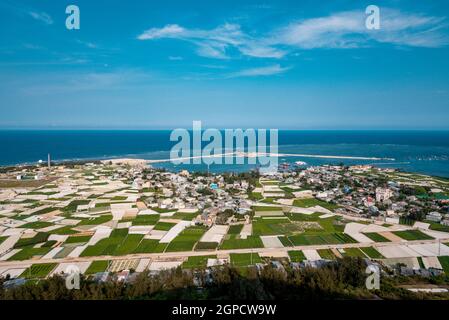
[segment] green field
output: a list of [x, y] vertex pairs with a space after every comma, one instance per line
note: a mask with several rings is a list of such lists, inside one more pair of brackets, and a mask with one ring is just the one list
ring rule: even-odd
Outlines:
[[370, 258], [373, 259], [383, 259], [385, 258], [379, 251], [372, 247], [367, 247], [363, 248], [359, 248]]
[[20, 277], [30, 279], [40, 278], [44, 278], [58, 265], [56, 264], [33, 264], [28, 268], [24, 271]]
[[159, 222], [155, 225], [154, 230], [168, 231], [177, 224], [174, 223], [164, 222]]
[[310, 235], [304, 234], [292, 236], [286, 236], [278, 237], [284, 246], [291, 246], [314, 245], [336, 244], [351, 243], [356, 243], [358, 242], [348, 235], [343, 233], [325, 233], [321, 234]]
[[135, 234], [129, 234], [125, 239], [116, 249], [113, 254], [118, 256], [119, 255], [125, 255], [133, 253], [138, 247], [140, 243], [143, 238], [143, 235]]
[[214, 255], [210, 255], [206, 256], [189, 256], [187, 260], [183, 262], [182, 267], [182, 268], [186, 269], [205, 268], [207, 265], [207, 260], [210, 259], [214, 259], [218, 258]]
[[408, 240], [406, 241], [421, 240], [430, 240], [434, 238], [418, 230], [406, 230], [404, 231], [394, 231], [393, 233], [403, 239]]
[[322, 259], [331, 260], [335, 260], [336, 258], [335, 254], [329, 249], [319, 249], [317, 251], [319, 255]]
[[158, 240], [148, 239], [143, 239], [139, 244], [137, 248], [134, 251], [134, 253], [150, 253], [157, 252], [156, 249], [158, 246], [159, 245], [159, 241]]
[[256, 264], [257, 263], [261, 263], [262, 261], [260, 257], [257, 253], [250, 253], [236, 254], [230, 253], [231, 264], [235, 266], [242, 267]]
[[365, 254], [358, 248], [345, 248], [344, 251], [343, 256], [350, 257], [355, 257], [366, 258]]
[[27, 223], [27, 224], [20, 226], [20, 228], [31, 229], [39, 229], [48, 227], [53, 225], [52, 223], [40, 221], [36, 221], [36, 222]]
[[198, 216], [199, 213], [198, 212], [192, 213], [187, 213], [177, 212], [170, 218], [177, 219], [178, 219], [186, 221], [191, 221]]
[[112, 216], [112, 215], [107, 214], [109, 215], [103, 215], [95, 218], [85, 219], [81, 220], [81, 221], [78, 225], [78, 226], [89, 225], [98, 225], [111, 221], [113, 217]]
[[207, 228], [201, 227], [189, 227], [184, 230], [174, 239], [170, 242], [166, 249], [166, 252], [183, 251], [190, 251], [194, 249], [195, 244], [199, 241], [201, 237], [205, 232]]
[[228, 234], [231, 235], [236, 235], [240, 234], [240, 233], [244, 226], [243, 224], [238, 224], [240, 225], [232, 225], [229, 227]]
[[156, 225], [160, 218], [160, 215], [155, 215], [137, 215], [132, 221], [132, 225], [135, 226], [155, 225]]
[[378, 233], [365, 233], [363, 234], [372, 240], [379, 243], [386, 242], [392, 242]]
[[116, 250], [122, 243], [128, 235], [128, 229], [115, 229], [108, 238], [100, 240], [98, 243], [92, 246], [88, 246], [81, 254], [80, 256], [95, 256], [110, 255], [114, 255]]
[[298, 233], [304, 232], [304, 227], [299, 223], [292, 222], [288, 219], [264, 219], [261, 218], [253, 220], [253, 235], [259, 236], [264, 235], [290, 235]]
[[228, 239], [223, 240], [222, 245], [221, 243], [220, 249], [224, 250], [233, 249], [237, 249], [258, 248], [264, 248], [263, 243], [259, 236], [248, 236], [247, 239], [239, 239], [235, 237], [232, 237]]
[[288, 251], [289, 259], [290, 257], [291, 262], [303, 262], [301, 261], [306, 260], [306, 258], [302, 251], [298, 250], [294, 250], [296, 251]]
[[51, 249], [50, 247], [32, 248], [34, 247], [23, 247], [21, 250], [8, 259], [10, 261], [20, 261], [27, 260], [31, 259], [36, 256], [42, 256], [48, 253]]
[[85, 274], [88, 275], [96, 274], [97, 273], [106, 271], [108, 267], [109, 263], [110, 262], [106, 260], [103, 260], [99, 261], [95, 261], [91, 263], [91, 264], [86, 271]]
[[78, 233], [78, 232], [72, 229], [72, 226], [64, 226], [60, 228], [49, 232], [49, 234], [64, 235], [72, 235]]
[[338, 208], [338, 205], [328, 203], [324, 201], [319, 200], [315, 198], [309, 198], [305, 199], [295, 199], [293, 205], [298, 207], [307, 208], [316, 206], [320, 206], [329, 210], [334, 210]]
[[69, 236], [65, 242], [66, 244], [75, 243], [86, 243], [90, 240], [92, 236]]
[[437, 258], [439, 259], [441, 266], [442, 264], [443, 269], [446, 274], [449, 274], [449, 256], [442, 256]]
[[49, 234], [48, 233], [44, 233], [40, 232], [42, 233], [37, 233], [34, 237], [30, 238], [21, 238], [14, 246], [14, 248], [19, 248], [23, 247], [37, 245], [35, 244], [46, 242], [49, 236]]
[[431, 224], [430, 225], [430, 229], [433, 230], [438, 231], [445, 232], [449, 233], [449, 226], [442, 225], [442, 224], [431, 221], [426, 220], [423, 222]]
[[217, 249], [217, 248], [219, 244], [216, 242], [198, 242], [195, 247], [195, 251], [208, 250], [213, 250]]

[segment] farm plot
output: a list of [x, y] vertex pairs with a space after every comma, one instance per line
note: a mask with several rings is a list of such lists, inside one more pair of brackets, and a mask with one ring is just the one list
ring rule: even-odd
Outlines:
[[391, 232], [394, 234], [405, 240], [409, 241], [418, 240], [429, 240], [434, 239], [434, 238], [418, 230], [405, 230], [403, 231], [397, 231]]
[[299, 250], [296, 250], [292, 251], [288, 251], [288, 254], [291, 262], [303, 262], [301, 261], [306, 260], [306, 258], [303, 252]]
[[193, 250], [194, 246], [200, 239], [206, 230], [204, 227], [190, 227], [185, 229], [174, 239], [169, 243], [166, 249], [166, 252], [183, 251], [189, 251]]
[[321, 258], [327, 260], [335, 260], [336, 258], [335, 254], [333, 253], [331, 249], [321, 249], [317, 250], [318, 253]]
[[258, 253], [244, 253], [242, 254], [230, 254], [231, 262], [234, 266], [241, 267], [243, 267], [253, 265], [257, 263], [261, 263], [262, 261]]
[[372, 240], [378, 243], [389, 242], [391, 241], [389, 240], [378, 233], [365, 233], [363, 234]]
[[29, 279], [44, 278], [49, 275], [52, 270], [58, 265], [56, 264], [33, 264], [28, 268], [24, 271], [20, 277]]
[[93, 261], [88, 268], [85, 273], [86, 275], [90, 275], [95, 274], [100, 272], [104, 272], [108, 269], [109, 263], [110, 262], [106, 260], [102, 260], [100, 261]]
[[182, 264], [182, 268], [187, 269], [204, 268], [208, 265], [207, 264], [208, 259], [214, 259], [218, 258], [214, 255], [209, 255], [207, 256], [191, 256]]
[[249, 236], [245, 239], [240, 239], [238, 238], [234, 235], [227, 239], [225, 238], [220, 247], [220, 249], [224, 250], [233, 249], [238, 249], [259, 248], [263, 248], [264, 246], [262, 241], [259, 236]]
[[372, 247], [363, 247], [365, 248], [360, 248], [369, 258], [374, 259], [383, 259], [385, 258], [379, 251]]
[[109, 255], [113, 255], [116, 250], [122, 243], [128, 235], [128, 229], [116, 229], [112, 231], [109, 237], [101, 240], [93, 246], [89, 246], [82, 252], [80, 256], [96, 256]]
[[365, 254], [358, 248], [346, 248], [345, 248], [343, 253], [342, 251], [342, 255], [346, 257], [355, 257], [366, 258]]
[[137, 248], [134, 251], [134, 253], [150, 253], [157, 252], [156, 249], [157, 249], [159, 245], [159, 241], [158, 240], [148, 239], [143, 239], [139, 244]]

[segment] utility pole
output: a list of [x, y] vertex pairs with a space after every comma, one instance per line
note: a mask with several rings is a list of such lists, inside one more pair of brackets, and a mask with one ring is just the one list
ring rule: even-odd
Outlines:
[[48, 155], [48, 170], [51, 170], [51, 156], [49, 152]]

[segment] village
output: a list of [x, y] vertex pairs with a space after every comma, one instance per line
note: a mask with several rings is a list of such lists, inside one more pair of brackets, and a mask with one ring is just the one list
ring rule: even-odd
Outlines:
[[16, 286], [29, 281], [67, 273], [68, 267], [75, 266], [85, 275], [101, 281], [131, 281], [141, 272], [157, 273], [162, 270], [180, 267], [185, 270], [213, 268], [228, 264], [243, 269], [251, 267], [260, 269], [269, 264], [281, 270], [286, 267], [300, 268], [306, 266], [317, 267], [343, 257], [361, 257], [369, 263], [405, 275], [417, 274], [428, 277], [449, 271], [449, 180], [366, 165], [351, 166], [329, 165], [313, 167], [282, 165], [278, 173], [264, 174], [257, 172], [212, 174], [185, 171], [173, 172], [153, 168], [143, 159], [114, 159], [102, 161], [52, 164], [50, 160], [36, 165], [2, 168], [0, 175], [0, 276], [7, 279], [6, 285]]

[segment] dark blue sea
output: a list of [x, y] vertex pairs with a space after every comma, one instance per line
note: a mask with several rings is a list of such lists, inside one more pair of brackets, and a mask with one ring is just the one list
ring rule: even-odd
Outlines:
[[[347, 160], [290, 157], [280, 158], [280, 162], [304, 161], [309, 165], [332, 164], [371, 164], [381, 167], [399, 168], [405, 171], [421, 173], [445, 177], [449, 177], [449, 131], [279, 131], [279, 153], [373, 157], [382, 158], [394, 158], [394, 161]], [[0, 166], [31, 163], [46, 159], [49, 152], [54, 161], [115, 158], [115, 157], [128, 157], [150, 159], [168, 159], [171, 147], [177, 142], [170, 142], [170, 131], [31, 131], [2, 130], [0, 134]], [[209, 169], [214, 172], [232, 171], [239, 172], [251, 169], [254, 165], [246, 164], [242, 165], [212, 165]], [[175, 170], [188, 169], [196, 171], [204, 171], [208, 168], [204, 165], [174, 165], [170, 163], [161, 163], [154, 166]]]

